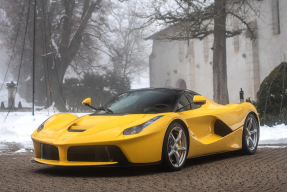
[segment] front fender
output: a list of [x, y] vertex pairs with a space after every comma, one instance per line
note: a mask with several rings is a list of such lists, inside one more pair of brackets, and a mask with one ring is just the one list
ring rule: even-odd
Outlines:
[[[45, 126], [44, 126], [43, 130], [47, 128], [48, 127], [52, 127], [56, 125], [59, 127], [62, 127], [71, 122], [77, 119], [79, 117], [73, 114], [67, 113], [59, 113], [57, 114], [56, 114], [52, 116], [45, 122]], [[37, 128], [34, 133], [37, 132], [38, 128]]]

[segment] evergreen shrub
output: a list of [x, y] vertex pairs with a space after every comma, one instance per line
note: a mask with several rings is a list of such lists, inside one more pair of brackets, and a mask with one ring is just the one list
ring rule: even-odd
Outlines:
[[260, 86], [260, 88], [257, 94], [257, 100], [252, 102], [249, 98], [245, 101], [253, 103], [256, 107], [258, 111], [260, 117], [261, 125], [266, 125], [271, 126], [279, 124], [287, 124], [287, 63], [283, 62], [274, 69], [263, 81]]

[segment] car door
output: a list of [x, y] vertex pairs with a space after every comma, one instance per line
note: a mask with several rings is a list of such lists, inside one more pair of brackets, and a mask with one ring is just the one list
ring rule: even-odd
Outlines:
[[178, 112], [178, 113], [182, 118], [186, 120], [187, 123], [189, 128], [195, 136], [199, 139], [206, 137], [212, 134], [212, 126], [214, 122], [214, 116], [211, 116], [208, 110], [201, 110], [202, 105], [197, 105], [193, 103], [193, 98], [195, 94], [191, 92], [185, 92], [181, 97], [179, 100], [177, 108], [179, 109], [186, 105], [191, 104]]
[[186, 108], [186, 109], [178, 113], [185, 119], [187, 123], [189, 128], [199, 140], [205, 139], [209, 136], [220, 136], [216, 138], [218, 139], [227, 135], [236, 130], [242, 126], [244, 122], [245, 116], [248, 112], [244, 111], [243, 107], [237, 104], [230, 104], [225, 106], [223, 105], [219, 105], [214, 103], [210, 105], [206, 104], [202, 105], [197, 105], [193, 104], [193, 98], [195, 94], [187, 92], [182, 95], [181, 100], [187, 99], [190, 104], [190, 109]]

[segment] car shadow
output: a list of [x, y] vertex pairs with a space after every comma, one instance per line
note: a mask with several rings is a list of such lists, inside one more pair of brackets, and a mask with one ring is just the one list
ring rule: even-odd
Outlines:
[[36, 167], [42, 166], [45, 168], [36, 168], [32, 171], [35, 173], [53, 176], [68, 177], [128, 177], [132, 176], [149, 175], [159, 173], [161, 172], [161, 167], [158, 165], [141, 166], [129, 167], [60, 167], [52, 166], [40, 165]]
[[[45, 175], [61, 177], [121, 177], [140, 176], [147, 175], [160, 174], [164, 172], [164, 168], [163, 170], [161, 165], [136, 166], [132, 167], [61, 167], [45, 165], [41, 165], [37, 164], [32, 171], [37, 174], [41, 174]], [[189, 169], [195, 166], [201, 165], [214, 162], [219, 161], [230, 158], [235, 158], [241, 155], [236, 152], [227, 152], [225, 153], [217, 154], [201, 157], [194, 158], [187, 160], [187, 161], [183, 169]], [[172, 174], [174, 172], [169, 172]]]
[[188, 159], [185, 165], [186, 168], [204, 164], [211, 163], [218, 161], [221, 161], [225, 159], [236, 158], [240, 156], [242, 156], [240, 152], [241, 151], [233, 151], [231, 152], [226, 152], [215, 154], [209, 155]]

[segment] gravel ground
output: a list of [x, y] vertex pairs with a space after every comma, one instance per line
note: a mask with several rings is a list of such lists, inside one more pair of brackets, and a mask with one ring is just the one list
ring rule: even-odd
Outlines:
[[242, 156], [235, 153], [225, 153], [188, 160], [186, 165], [180, 172], [162, 172], [159, 166], [152, 166], [125, 168], [107, 168], [85, 167], [58, 167], [29, 163], [34, 155], [33, 153], [23, 153], [19, 155], [0, 155], [0, 191], [67, 191], [71, 192], [76, 191], [162, 191], [166, 192], [171, 191], [260, 191], [287, 191], [287, 148], [259, 148], [256, 154], [251, 156]]

